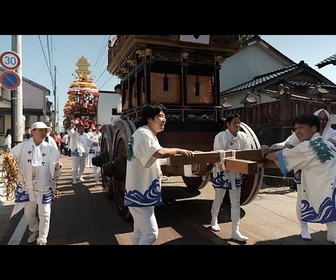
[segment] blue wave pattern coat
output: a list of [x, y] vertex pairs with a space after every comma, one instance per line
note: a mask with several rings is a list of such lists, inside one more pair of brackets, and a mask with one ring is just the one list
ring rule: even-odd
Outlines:
[[42, 165], [38, 166], [39, 180], [32, 180], [32, 156], [34, 147], [32, 137], [30, 139], [19, 144], [11, 149], [11, 153], [18, 161], [19, 168], [24, 178], [25, 186], [17, 186], [15, 196], [15, 202], [17, 203], [31, 201], [35, 201], [38, 203], [45, 204], [52, 203], [54, 199], [52, 193], [52, 187], [53, 181], [52, 181], [55, 171], [55, 165], [59, 160], [60, 154], [57, 148], [51, 144], [44, 141], [41, 144]]
[[336, 178], [336, 151], [335, 146], [318, 134], [320, 133], [315, 133], [311, 140], [302, 142], [291, 149], [284, 149], [276, 152], [279, 160], [279, 166], [282, 173], [285, 174], [292, 170], [298, 170], [295, 174], [295, 180], [301, 187], [297, 190], [301, 192], [301, 217], [303, 221], [319, 223], [326, 223], [336, 221], [336, 206], [335, 202], [336, 194], [335, 188]]
[[142, 126], [135, 131], [129, 141], [127, 149], [127, 161], [125, 185], [126, 191], [124, 199], [124, 205], [130, 207], [144, 207], [162, 205], [161, 182], [161, 170], [160, 161], [156, 159], [153, 155], [156, 151], [162, 148], [157, 138], [149, 128], [148, 126]]

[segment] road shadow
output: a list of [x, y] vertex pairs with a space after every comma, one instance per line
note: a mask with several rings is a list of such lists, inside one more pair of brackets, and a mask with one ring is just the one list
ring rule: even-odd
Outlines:
[[[245, 244], [245, 242], [236, 242], [231, 239], [224, 239], [209, 229], [208, 225], [210, 224], [211, 218], [211, 213], [212, 199], [199, 199], [200, 191], [198, 190], [193, 190], [186, 187], [170, 186], [162, 189], [163, 201], [165, 203], [161, 206], [156, 207], [155, 211], [158, 223], [161, 229], [170, 227], [182, 237], [166, 242], [162, 243], [162, 245], [232, 245], [228, 242], [234, 242], [238, 244]], [[231, 223], [230, 205], [223, 203], [218, 216], [218, 221], [220, 224], [227, 223]], [[241, 218], [245, 217], [245, 212], [241, 207]]]
[[312, 240], [305, 240], [300, 237], [300, 235], [295, 235], [287, 236], [282, 238], [266, 240], [267, 241], [258, 241], [254, 244], [257, 245], [301, 245], [305, 246], [312, 245], [336, 245], [333, 243], [328, 242], [326, 238], [328, 232], [324, 231], [320, 231], [311, 233]]
[[168, 187], [163, 187], [161, 188], [162, 192], [162, 198], [164, 203], [172, 203], [179, 199], [183, 199], [195, 197], [201, 194], [202, 193], [198, 190], [194, 190], [190, 188], [185, 187], [173, 186], [166, 186]]

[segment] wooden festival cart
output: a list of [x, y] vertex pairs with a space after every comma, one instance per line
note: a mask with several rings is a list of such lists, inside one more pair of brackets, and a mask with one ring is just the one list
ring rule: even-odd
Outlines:
[[[115, 125], [109, 124], [104, 124], [102, 130], [101, 155], [97, 161], [96, 165], [101, 166], [103, 173], [103, 186], [106, 197], [114, 199], [120, 216], [125, 219], [131, 217], [128, 208], [123, 205], [125, 192], [126, 150], [127, 144], [132, 134], [138, 126], [141, 109], [144, 104], [158, 102], [163, 104], [167, 109], [167, 123], [164, 131], [158, 134], [160, 144], [165, 147], [177, 147], [198, 151], [193, 161], [186, 162], [186, 158], [175, 156], [169, 159], [168, 165], [162, 166], [163, 174], [167, 176], [182, 176], [184, 182], [188, 188], [201, 189], [206, 185], [210, 177], [210, 171], [214, 162], [223, 162], [224, 151], [212, 151], [214, 138], [218, 131], [217, 122], [222, 117], [223, 111], [220, 101], [220, 65], [224, 60], [237, 52], [241, 48], [240, 35], [116, 35], [113, 41], [109, 42], [107, 71], [121, 79], [123, 106], [121, 118]], [[243, 122], [241, 127], [253, 140], [252, 151], [237, 151], [234, 158], [228, 158], [225, 154], [225, 165], [228, 170], [239, 170], [246, 173], [241, 196], [241, 204], [245, 205], [252, 201], [258, 192], [261, 185], [265, 161], [261, 156], [259, 142], [252, 129]], [[185, 165], [190, 169], [187, 177]]]

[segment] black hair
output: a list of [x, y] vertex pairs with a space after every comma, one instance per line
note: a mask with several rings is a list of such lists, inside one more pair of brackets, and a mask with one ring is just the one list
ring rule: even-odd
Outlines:
[[8, 128], [5, 135], [5, 139], [10, 133], [11, 135], [11, 130], [12, 129]]
[[223, 131], [227, 128], [226, 119], [224, 118], [220, 118], [217, 123], [217, 124], [219, 131]]
[[115, 84], [114, 90], [117, 91], [115, 90], [119, 88], [120, 90], [122, 88], [121, 84], [117, 84], [116, 86]]
[[155, 103], [157, 104], [147, 104], [143, 106], [141, 113], [141, 118], [139, 123], [141, 126], [149, 124], [148, 123], [148, 119], [155, 119], [153, 118], [161, 112], [159, 111], [163, 111], [165, 115], [167, 113], [167, 109], [161, 104], [159, 103]]
[[303, 115], [296, 116], [293, 120], [293, 125], [298, 124], [306, 124], [310, 126], [311, 127], [315, 126], [317, 129], [317, 133], [320, 129], [320, 123], [319, 119], [316, 115], [312, 114], [301, 114]]
[[238, 113], [234, 113], [230, 114], [229, 116], [227, 116], [226, 120], [226, 124], [231, 123], [231, 122], [234, 118], [238, 118], [240, 121], [241, 117]]

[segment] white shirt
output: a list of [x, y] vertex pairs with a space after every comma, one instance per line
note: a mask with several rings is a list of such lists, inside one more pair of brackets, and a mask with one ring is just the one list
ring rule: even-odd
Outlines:
[[58, 151], [58, 147], [56, 142], [54, 138], [49, 135], [47, 135], [48, 142], [47, 140], [47, 142], [54, 146]]
[[[213, 146], [214, 150], [242, 150], [251, 149], [251, 142], [246, 133], [242, 131], [238, 131], [237, 136], [235, 136], [227, 129], [220, 132], [215, 136]], [[238, 172], [223, 170], [217, 167], [213, 167], [213, 173], [212, 184], [214, 188], [234, 189], [242, 186], [243, 180], [242, 174]]]
[[12, 138], [11, 134], [7, 134], [9, 135], [3, 140], [5, 140], [4, 142], [5, 146], [6, 144], [8, 148], [11, 149]]
[[62, 137], [62, 142], [66, 145], [70, 144], [69, 143], [69, 134], [64, 134], [63, 139]]
[[[93, 155], [98, 156], [100, 151], [100, 142], [102, 133], [100, 132], [93, 131], [93, 132], [88, 133], [89, 138], [92, 142], [92, 144], [89, 148], [89, 154], [95, 154]], [[94, 143], [96, 143], [96, 146], [94, 146]]]
[[122, 98], [121, 95], [118, 101], [117, 108], [117, 113], [121, 114], [122, 112]]
[[160, 162], [152, 155], [158, 150], [162, 148], [157, 138], [153, 133], [148, 126], [142, 126], [135, 131], [130, 139], [127, 149], [126, 179], [125, 184], [126, 192], [124, 202], [124, 206], [135, 207], [154, 206], [162, 204], [161, 185], [161, 177], [160, 179], [161, 171]]
[[[52, 192], [51, 188], [53, 183], [51, 178], [54, 176], [56, 163], [58, 163], [60, 155], [59, 151], [52, 144], [42, 141], [38, 148], [40, 155], [36, 162], [37, 163], [33, 170], [32, 161], [36, 146], [32, 138], [24, 141], [13, 147], [10, 151], [18, 161], [19, 168], [24, 178], [25, 186], [17, 186], [15, 197], [15, 202], [20, 202], [35, 201], [38, 203], [51, 203], [53, 200]], [[37, 177], [33, 180], [33, 171]]]
[[70, 137], [70, 146], [69, 148], [71, 149], [72, 155], [77, 156], [83, 156], [88, 155], [89, 149], [89, 145], [90, 147], [93, 143], [89, 138], [87, 134], [84, 131], [82, 135], [74, 128], [71, 129], [67, 131]]

